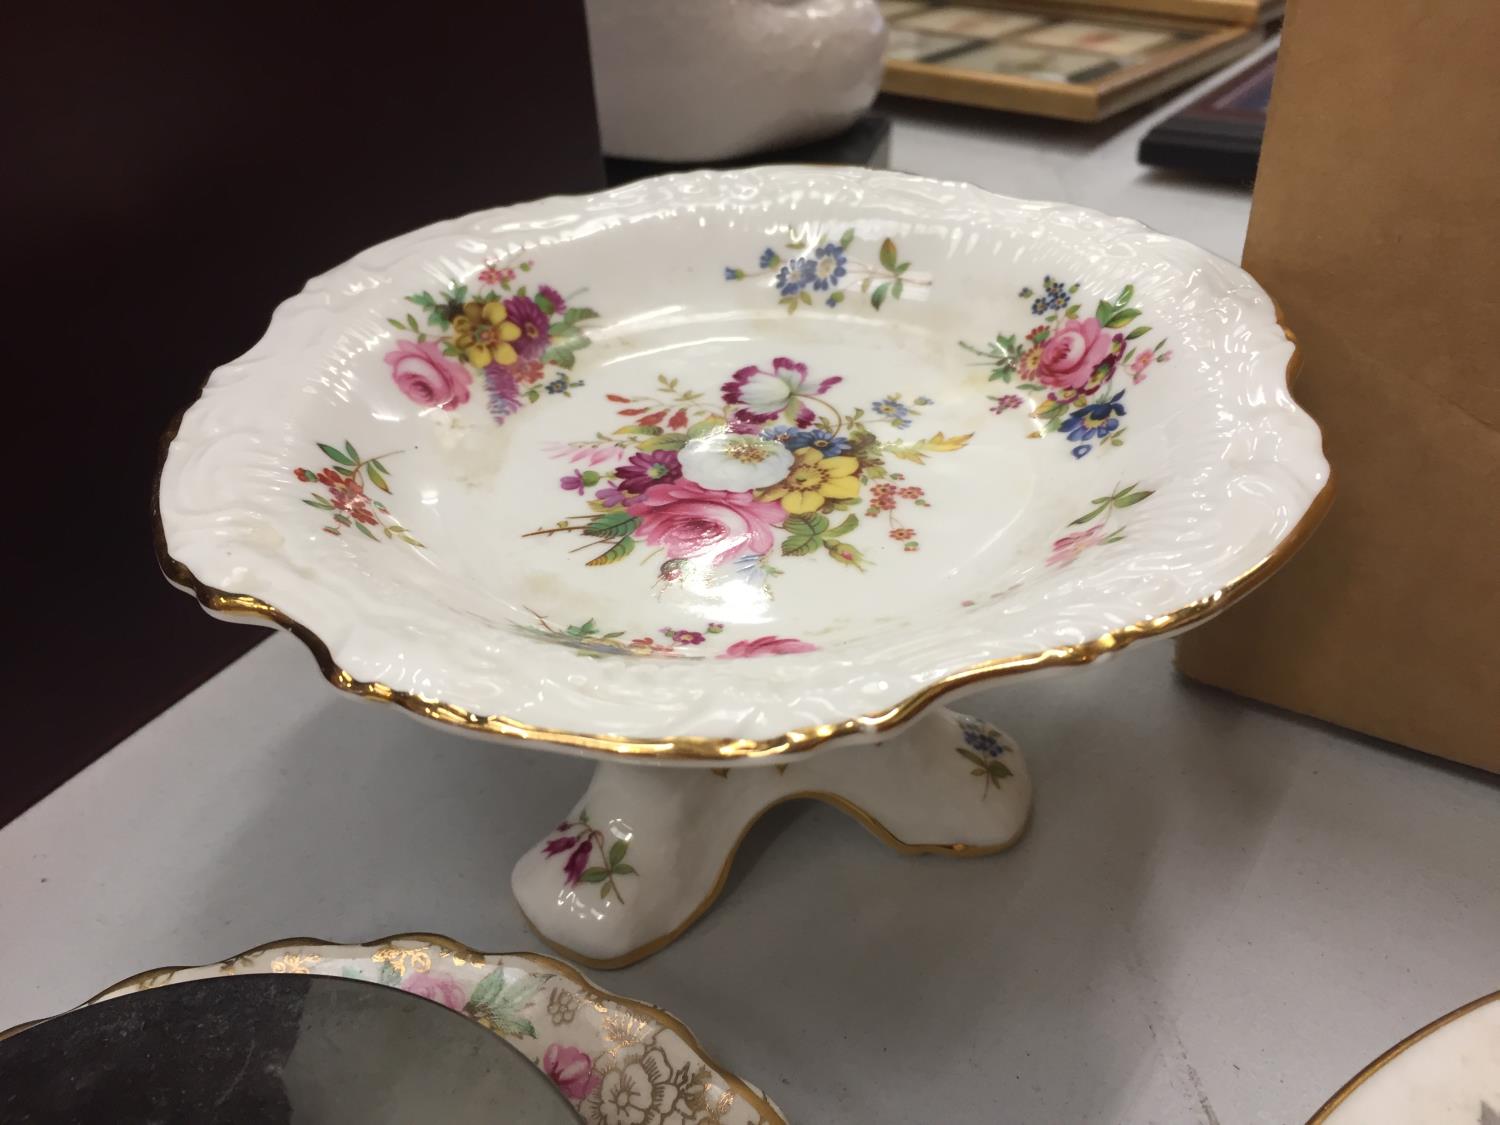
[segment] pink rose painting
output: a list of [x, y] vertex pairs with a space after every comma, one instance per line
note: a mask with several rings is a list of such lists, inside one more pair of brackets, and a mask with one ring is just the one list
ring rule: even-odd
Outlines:
[[1031, 315], [1042, 319], [1025, 332], [1012, 326], [981, 347], [959, 341], [961, 347], [983, 359], [990, 368], [988, 380], [1002, 382], [1022, 392], [1046, 392], [1040, 399], [1016, 394], [990, 395], [996, 415], [1029, 407], [1031, 423], [1024, 432], [1030, 438], [1061, 432], [1067, 441], [1052, 443], [1075, 459], [1123, 445], [1126, 426], [1119, 420], [1127, 414], [1125, 372], [1132, 386], [1142, 382], [1153, 367], [1171, 360], [1165, 336], [1151, 341], [1154, 329], [1138, 322], [1145, 314], [1132, 304], [1137, 295], [1133, 284], [1124, 284], [1115, 296], [1097, 301], [1092, 316], [1082, 316], [1082, 282], [1070, 282], [1047, 275], [1039, 287], [1024, 286], [1017, 296], [1030, 302]]
[[392, 378], [398, 388], [411, 400], [424, 408], [438, 406], [451, 411], [469, 401], [472, 377], [463, 364], [445, 355], [437, 342], [400, 340], [394, 349], [385, 355], [384, 360], [392, 369]]
[[755, 500], [751, 492], [711, 491], [686, 480], [649, 487], [626, 511], [642, 521], [635, 534], [646, 543], [663, 548], [670, 559], [691, 559], [709, 557], [717, 565], [745, 555], [766, 555], [776, 543], [773, 529], [783, 522], [787, 514], [779, 503]]
[[804, 653], [816, 651], [817, 646], [804, 641], [768, 635], [751, 640], [743, 640], [731, 644], [722, 655], [723, 658], [745, 658], [761, 656]]
[[425, 973], [417, 972], [409, 973], [403, 980], [401, 986], [403, 990], [443, 1005], [455, 1011], [463, 1011], [468, 997], [461, 983], [446, 974], [430, 971]]
[[1097, 367], [1110, 355], [1114, 342], [1113, 335], [1101, 326], [1096, 318], [1091, 317], [1083, 320], [1068, 320], [1052, 332], [1041, 347], [1035, 371], [1035, 380], [1046, 386], [1080, 391], [1089, 384]]
[[600, 1084], [601, 1077], [593, 1073], [593, 1062], [584, 1051], [574, 1047], [553, 1043], [548, 1046], [542, 1057], [543, 1070], [565, 1096], [576, 1102], [588, 1097]]

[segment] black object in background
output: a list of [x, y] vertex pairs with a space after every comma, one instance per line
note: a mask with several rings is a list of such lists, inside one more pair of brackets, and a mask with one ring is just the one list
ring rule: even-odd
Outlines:
[[1276, 57], [1274, 53], [1221, 84], [1148, 132], [1141, 142], [1138, 156], [1142, 163], [1246, 183], [1253, 182], [1258, 163], [1275, 66]]
[[653, 176], [702, 168], [723, 169], [750, 167], [767, 164], [849, 165], [879, 169], [886, 168], [889, 162], [891, 123], [890, 118], [874, 113], [867, 113], [844, 131], [834, 136], [788, 148], [769, 150], [711, 163], [674, 164], [616, 157], [605, 157], [606, 176], [611, 186], [620, 185]]
[[151, 545], [151, 489], [160, 436], [214, 366], [235, 358], [259, 338], [275, 305], [308, 279], [382, 239], [444, 217], [548, 194], [598, 189], [603, 177], [581, 0], [499, 6], [229, 4], [185, 7], [84, 1], [73, 5], [11, 4], [0, 17], [0, 148], [3, 153], [5, 424], [5, 694], [0, 824], [8, 820], [256, 642], [264, 631], [215, 622], [161, 578]]
[[161, 1125], [344, 1125], [351, 1123], [474, 1125], [576, 1125], [581, 1120], [549, 1078], [495, 1033], [442, 1005], [396, 988], [350, 979], [290, 973], [222, 976], [145, 990], [69, 1012], [0, 1041], [0, 1120], [10, 1125], [149, 1122]]

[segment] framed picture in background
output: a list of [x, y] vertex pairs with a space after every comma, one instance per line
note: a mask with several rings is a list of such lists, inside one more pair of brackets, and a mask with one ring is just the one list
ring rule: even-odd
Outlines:
[[1098, 121], [1214, 71], [1263, 42], [1266, 24], [1279, 16], [1280, 5], [1247, 0], [1125, 0], [1083, 7], [1040, 0], [970, 0], [964, 4], [930, 3], [925, 0], [883, 0], [881, 5], [890, 29], [883, 90], [889, 93], [1076, 121]]

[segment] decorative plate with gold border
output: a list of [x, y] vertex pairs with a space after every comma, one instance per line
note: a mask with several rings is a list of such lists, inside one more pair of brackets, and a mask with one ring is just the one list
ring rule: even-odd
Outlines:
[[158, 484], [159, 543], [167, 573], [216, 612], [274, 620], [310, 644], [334, 684], [471, 732], [578, 751], [723, 761], [874, 738], [942, 694], [1000, 675], [1079, 663], [1201, 620], [1268, 575], [1319, 512], [1328, 476], [1318, 428], [1287, 393], [1293, 347], [1270, 299], [1244, 271], [1192, 245], [1080, 207], [1009, 199], [966, 185], [861, 169], [778, 167], [661, 177], [588, 198], [556, 198], [439, 223], [375, 247], [286, 300], [253, 350], [214, 372], [170, 440]]
[[1326, 1103], [1309, 1121], [1313, 1125], [1500, 1125], [1500, 991], [1477, 999], [1427, 1025], [1377, 1058]]
[[[1295, 349], [1271, 299], [1244, 271], [1186, 242], [1075, 206], [1008, 199], [968, 185], [860, 169], [785, 166], [661, 177], [588, 198], [555, 198], [439, 223], [372, 248], [281, 305], [257, 347], [214, 373], [167, 445], [158, 485], [158, 547], [166, 573], [216, 614], [283, 625], [311, 648], [332, 684], [476, 736], [595, 756], [603, 762], [589, 791], [517, 870], [512, 885], [539, 934], [592, 965], [622, 964], [670, 940], [708, 906], [742, 832], [772, 803], [809, 794], [840, 804], [901, 848], [972, 856], [1006, 848], [1025, 825], [1031, 794], [1019, 751], [1001, 733], [929, 705], [1004, 675], [1079, 666], [1205, 620], [1266, 578], [1312, 530], [1330, 498], [1320, 431], [1288, 392]], [[645, 777], [616, 763], [650, 761], [719, 766], [776, 762], [778, 775]], [[910, 753], [876, 752], [898, 726]]]
[[710, 1058], [687, 1027], [675, 1017], [655, 1007], [600, 990], [566, 963], [528, 953], [483, 954], [438, 935], [405, 934], [358, 946], [300, 938], [271, 943], [211, 965], [159, 969], [141, 973], [107, 989], [85, 1003], [94, 1005], [137, 990], [228, 974], [295, 973], [351, 978], [401, 989], [449, 1007], [506, 1039], [554, 1082], [590, 1125], [786, 1125], [785, 1118], [763, 1093]]

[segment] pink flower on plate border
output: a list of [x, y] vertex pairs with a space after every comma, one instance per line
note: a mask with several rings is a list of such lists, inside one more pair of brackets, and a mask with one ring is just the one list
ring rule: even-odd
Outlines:
[[575, 1047], [554, 1043], [548, 1046], [542, 1057], [543, 1070], [565, 1096], [576, 1102], [581, 1101], [594, 1091], [602, 1081], [601, 1076], [593, 1073], [593, 1062], [587, 1053]]
[[747, 658], [770, 655], [795, 654], [816, 651], [818, 646], [801, 640], [768, 635], [758, 638], [734, 642], [721, 654], [721, 658], [732, 659]]
[[462, 364], [443, 354], [441, 346], [433, 341], [420, 342], [403, 340], [384, 356], [384, 362], [391, 366], [393, 382], [412, 401], [423, 407], [441, 406], [445, 410], [451, 411], [469, 401], [472, 376]]
[[1054, 541], [1051, 554], [1046, 561], [1046, 566], [1068, 565], [1097, 542], [1104, 533], [1104, 526], [1096, 525], [1085, 530], [1068, 534]]
[[477, 276], [477, 280], [484, 284], [505, 286], [516, 278], [516, 269], [509, 267], [502, 267], [497, 262], [489, 261]]
[[1156, 360], [1154, 350], [1149, 348], [1138, 353], [1131, 363], [1130, 368], [1133, 383], [1138, 384], [1146, 378], [1147, 370]]
[[407, 975], [401, 985], [402, 990], [438, 1003], [455, 1011], [463, 1011], [469, 996], [460, 981], [446, 974], [430, 972], [414, 972]]

